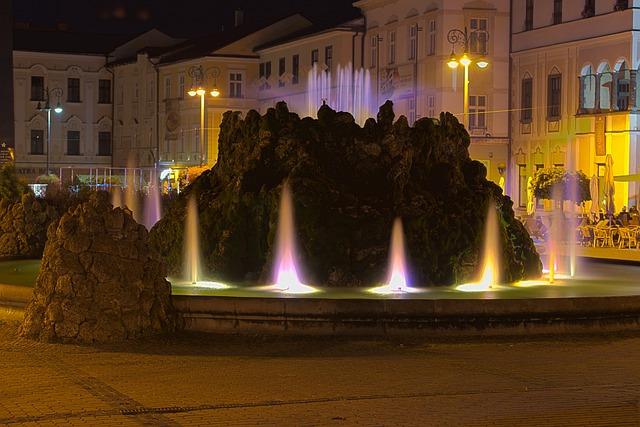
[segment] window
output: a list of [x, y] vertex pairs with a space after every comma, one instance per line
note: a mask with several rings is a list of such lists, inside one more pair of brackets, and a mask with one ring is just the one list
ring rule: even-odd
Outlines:
[[333, 48], [331, 45], [325, 47], [325, 64], [327, 68], [326, 72], [330, 72], [332, 70], [333, 58]]
[[44, 77], [40, 76], [31, 76], [31, 101], [44, 101]]
[[531, 123], [532, 119], [532, 95], [533, 80], [530, 76], [522, 80], [521, 101], [521, 123]]
[[184, 99], [185, 89], [185, 76], [184, 74], [180, 74], [179, 77], [178, 92], [178, 96], [180, 99]]
[[585, 3], [584, 9], [582, 13], [582, 17], [585, 18], [591, 17], [595, 15], [595, 0], [586, 0]]
[[243, 98], [242, 90], [242, 86], [243, 76], [241, 72], [231, 72], [229, 75], [229, 98]]
[[393, 64], [395, 63], [396, 55], [396, 32], [394, 31], [389, 31], [388, 36], [388, 64]]
[[292, 60], [292, 84], [298, 84], [299, 82], [299, 55], [295, 54], [297, 55], [293, 55]]
[[68, 78], [67, 91], [67, 102], [80, 102], [80, 79], [76, 78]]
[[262, 81], [262, 83], [260, 86], [260, 90], [268, 90], [270, 89], [270, 85], [268, 81], [271, 75], [271, 61], [267, 61], [269, 62], [264, 62], [259, 64], [259, 76]]
[[562, 0], [554, 0], [553, 22], [553, 24], [558, 24], [562, 23], [562, 8], [563, 4]]
[[122, 84], [121, 83], [118, 87], [117, 96], [117, 103], [118, 105], [122, 105], [124, 101], [124, 88]]
[[417, 25], [411, 25], [409, 28], [409, 51], [408, 60], [412, 60], [416, 59], [417, 39]]
[[30, 154], [44, 154], [44, 130], [31, 130], [31, 144]]
[[560, 118], [561, 112], [561, 74], [552, 74], [548, 76], [548, 86], [547, 109], [547, 116], [548, 120], [556, 120]]
[[408, 120], [410, 125], [414, 125], [416, 118], [416, 102], [415, 98], [409, 98], [408, 101]]
[[80, 131], [67, 131], [67, 155], [80, 155]]
[[164, 98], [166, 99], [170, 99], [172, 94], [171, 93], [171, 77], [167, 76], [166, 78], [165, 76], [165, 91]]
[[469, 96], [469, 125], [470, 129], [486, 129], [486, 96], [482, 95], [477, 96]]
[[436, 21], [432, 19], [429, 23], [429, 38], [428, 51], [428, 55], [435, 55], [436, 51]]
[[286, 71], [286, 61], [284, 57], [279, 59], [278, 71], [279, 81], [278, 86], [280, 87], [284, 87], [285, 85], [285, 81], [284, 79]]
[[534, 4], [534, 0], [526, 0], [525, 21], [525, 31], [528, 31], [533, 29], [533, 22]]
[[98, 103], [105, 104], [111, 104], [111, 80], [105, 79], [100, 79], [99, 84]]
[[312, 67], [316, 65], [319, 61], [319, 51], [318, 49], [314, 49], [311, 53], [311, 65]]
[[375, 67], [377, 66], [378, 56], [378, 37], [377, 35], [373, 35], [370, 39], [370, 67]]
[[428, 111], [427, 116], [430, 117], [435, 117], [436, 114], [435, 109], [435, 97], [434, 95], [430, 95], [428, 96], [427, 97], [427, 105]]
[[487, 29], [488, 23], [487, 19], [481, 18], [472, 18], [470, 21], [470, 27], [471, 31], [470, 36], [470, 49], [471, 53], [484, 55], [487, 54]]
[[520, 208], [526, 208], [528, 203], [528, 193], [527, 189], [528, 183], [528, 179], [526, 171], [526, 165], [520, 164], [518, 167], [519, 197], [518, 199]]
[[98, 156], [111, 156], [111, 132], [98, 132]]

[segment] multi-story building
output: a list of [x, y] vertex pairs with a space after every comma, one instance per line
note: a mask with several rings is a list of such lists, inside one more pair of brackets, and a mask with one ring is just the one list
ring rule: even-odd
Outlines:
[[[483, 162], [487, 167], [489, 179], [500, 182], [508, 162], [509, 132], [508, 120], [509, 44], [509, 18], [510, 2], [506, 0], [467, 2], [460, 0], [443, 0], [427, 2], [416, 0], [360, 0], [354, 4], [362, 10], [366, 20], [366, 39], [364, 45], [364, 65], [369, 72], [375, 105], [380, 105], [387, 99], [393, 100], [396, 113], [405, 115], [411, 123], [421, 117], [437, 117], [441, 111], [453, 112], [462, 122], [466, 118], [471, 139], [470, 153], [473, 158]], [[451, 30], [459, 30], [463, 33], [467, 32], [466, 50], [469, 56], [477, 62], [483, 59], [490, 65], [483, 69], [473, 64], [469, 67], [469, 100], [468, 116], [464, 117], [463, 93], [464, 75], [462, 66], [453, 70], [447, 66], [453, 49], [459, 59], [465, 49], [464, 42], [454, 45], [449, 40], [448, 35]]]
[[[47, 161], [52, 171], [57, 172], [62, 168], [90, 168], [111, 165], [112, 119], [112, 74], [105, 66], [108, 60], [106, 55], [119, 42], [119, 38], [108, 36], [81, 36], [68, 32], [54, 31], [16, 30], [14, 34], [13, 68], [15, 134], [15, 160], [17, 168], [24, 174], [32, 177], [46, 173]], [[59, 114], [51, 110], [51, 121], [49, 127], [47, 113], [41, 109], [46, 106], [47, 97], [53, 110], [59, 104], [62, 110]]]
[[[640, 146], [637, 107], [640, 103], [636, 87], [637, 70], [640, 62], [639, 41], [639, 1], [594, 0], [580, 1], [513, 1], [512, 20], [512, 65], [511, 90], [512, 151], [509, 182], [509, 191], [517, 207], [524, 210], [527, 205], [527, 180], [539, 168], [557, 166], [583, 171], [589, 177], [600, 176], [600, 199], [605, 198], [602, 186], [606, 157], [610, 154], [613, 160], [613, 174], [627, 181], [639, 172]], [[640, 187], [635, 181], [627, 182], [615, 182], [615, 203], [617, 208], [637, 204]]]

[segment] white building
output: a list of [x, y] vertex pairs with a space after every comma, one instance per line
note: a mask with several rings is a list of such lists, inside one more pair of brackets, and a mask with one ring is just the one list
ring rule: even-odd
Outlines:
[[[472, 158], [483, 162], [487, 167], [489, 178], [496, 182], [500, 181], [508, 161], [509, 133], [508, 117], [509, 47], [509, 15], [510, 5], [508, 0], [477, 1], [451, 0], [428, 1], [412, 0], [361, 0], [354, 3], [362, 10], [366, 20], [366, 38], [363, 62], [370, 72], [375, 99], [374, 104], [380, 105], [387, 99], [393, 100], [396, 114], [405, 114], [410, 123], [421, 117], [437, 117], [441, 111], [450, 111], [463, 121], [463, 66], [453, 70], [447, 66], [453, 47], [447, 37], [450, 30], [468, 31], [468, 55], [476, 60], [484, 58], [490, 65], [482, 70], [472, 63], [469, 69], [469, 132], [472, 137], [470, 152]], [[455, 45], [455, 52], [460, 58], [465, 46]]]
[[[48, 156], [51, 170], [56, 173], [62, 168], [87, 168], [111, 165], [112, 117], [112, 75], [105, 67], [107, 60], [106, 54], [120, 41], [116, 38], [104, 36], [80, 37], [76, 34], [56, 31], [16, 30], [14, 34], [13, 68], [15, 135], [15, 163], [20, 172], [31, 177], [45, 174]], [[52, 109], [59, 103], [63, 110], [61, 114], [51, 113], [51, 135], [47, 134], [47, 113], [37, 109], [45, 104], [48, 93]]]
[[[512, 13], [512, 61], [511, 90], [512, 151], [508, 191], [514, 200], [516, 206], [524, 210], [527, 204], [527, 180], [538, 168], [556, 166], [581, 170], [589, 177], [595, 174], [603, 179], [606, 154], [612, 154], [614, 175], [620, 177], [639, 173], [638, 162], [640, 151], [637, 108], [640, 104], [636, 88], [636, 77], [640, 59], [639, 13], [640, 0], [623, 1], [609, 0], [590, 1], [528, 0], [514, 2]], [[637, 183], [620, 181], [615, 183], [615, 201], [617, 209], [637, 204], [639, 188]], [[605, 197], [601, 187], [600, 198]]]

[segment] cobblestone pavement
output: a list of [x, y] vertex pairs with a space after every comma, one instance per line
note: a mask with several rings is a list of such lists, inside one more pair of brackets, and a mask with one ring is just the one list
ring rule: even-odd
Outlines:
[[531, 340], [507, 339], [465, 342], [342, 340], [335, 339], [243, 338], [196, 335], [152, 340], [134, 344], [104, 347], [41, 344], [17, 338], [19, 313], [0, 310], [0, 363], [0, 425], [91, 425], [322, 426], [438, 426], [442, 425], [553, 426], [640, 426], [640, 336], [561, 337]]

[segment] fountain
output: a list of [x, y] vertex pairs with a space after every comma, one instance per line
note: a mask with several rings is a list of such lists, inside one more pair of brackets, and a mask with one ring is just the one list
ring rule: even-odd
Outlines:
[[149, 231], [161, 218], [161, 199], [159, 187], [159, 183], [154, 175], [152, 175], [144, 206], [144, 224]]
[[312, 293], [317, 290], [313, 287], [303, 284], [300, 280], [296, 266], [295, 257], [296, 249], [294, 227], [294, 212], [291, 195], [288, 183], [285, 182], [282, 190], [277, 237], [276, 267], [275, 271], [274, 284], [268, 287], [268, 289], [285, 293], [293, 294]]
[[485, 292], [494, 290], [498, 288], [501, 278], [501, 273], [500, 260], [501, 256], [500, 237], [500, 228], [497, 216], [496, 207], [494, 203], [490, 201], [489, 205], [485, 227], [485, 236], [482, 260], [482, 273], [479, 281], [475, 283], [470, 283], [457, 286], [457, 290], [468, 292]]
[[111, 203], [114, 208], [118, 207], [121, 208], [123, 207], [122, 196], [122, 192], [120, 187], [115, 186], [111, 188]]
[[401, 293], [412, 292], [418, 292], [420, 291], [409, 286], [407, 282], [408, 273], [405, 255], [404, 235], [401, 218], [396, 218], [393, 225], [390, 248], [389, 259], [389, 268], [387, 284], [382, 286], [371, 289], [371, 292], [381, 294]]
[[184, 270], [186, 274], [186, 278], [191, 285], [198, 287], [217, 289], [227, 289], [228, 285], [218, 282], [201, 280], [202, 276], [200, 269], [201, 262], [200, 257], [198, 214], [198, 209], [195, 196], [191, 195], [188, 201], [185, 224], [186, 229], [184, 243]]

